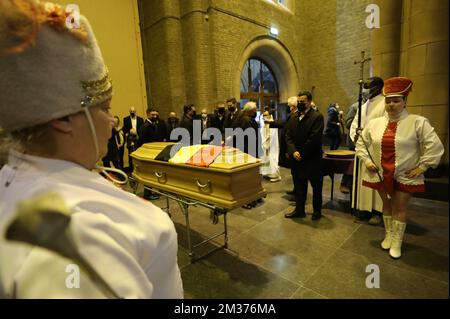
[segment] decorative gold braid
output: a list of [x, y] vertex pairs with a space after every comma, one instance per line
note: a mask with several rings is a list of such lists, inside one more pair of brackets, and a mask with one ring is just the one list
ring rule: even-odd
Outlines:
[[100, 103], [106, 100], [111, 97], [112, 91], [112, 82], [107, 71], [105, 75], [101, 80], [86, 81], [82, 81], [81, 85], [86, 95], [81, 101], [81, 104], [83, 107], [90, 106]]

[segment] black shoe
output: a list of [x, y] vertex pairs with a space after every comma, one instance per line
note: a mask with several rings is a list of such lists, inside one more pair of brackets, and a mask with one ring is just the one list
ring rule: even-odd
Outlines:
[[295, 195], [295, 190], [290, 191], [286, 192], [287, 195]]
[[305, 218], [306, 216], [306, 214], [304, 213], [299, 213], [295, 210], [290, 213], [285, 214], [285, 218]]
[[152, 195], [144, 196], [144, 199], [149, 200], [155, 200], [160, 199], [160, 196], [159, 195], [151, 194]]
[[321, 219], [322, 216], [321, 213], [313, 213], [312, 216], [311, 220], [312, 218], [313, 222], [314, 220], [318, 220]]

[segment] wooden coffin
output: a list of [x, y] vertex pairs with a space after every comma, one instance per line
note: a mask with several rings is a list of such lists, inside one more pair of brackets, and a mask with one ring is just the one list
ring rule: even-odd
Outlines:
[[[225, 156], [225, 151], [208, 167], [201, 167], [180, 163], [173, 163], [156, 160], [154, 159], [165, 147], [175, 143], [158, 142], [154, 143], [147, 143], [131, 154], [133, 158], [134, 170], [132, 174], [133, 178], [146, 186], [215, 205], [220, 208], [233, 209], [251, 202], [265, 196], [266, 192], [262, 186], [259, 171], [260, 161], [236, 149], [227, 148], [228, 155], [231, 150], [240, 160], [230, 162], [230, 156], [226, 161], [221, 157]], [[242, 156], [246, 157], [242, 161]]]

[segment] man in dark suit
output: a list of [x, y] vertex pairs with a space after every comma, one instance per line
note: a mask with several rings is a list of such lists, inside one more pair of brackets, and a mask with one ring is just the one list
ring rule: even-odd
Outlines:
[[138, 133], [139, 138], [137, 143], [138, 147], [139, 147], [146, 143], [157, 142], [162, 142], [166, 141], [167, 135], [166, 123], [160, 120], [158, 111], [154, 109], [149, 108], [146, 112], [147, 116], [147, 120], [145, 122]]
[[[233, 147], [237, 147], [236, 142], [236, 135], [231, 131], [237, 128], [241, 128], [240, 124], [242, 113], [235, 98], [231, 98], [226, 101], [226, 103], [228, 110], [227, 115], [224, 121], [224, 128], [225, 134], [224, 136], [225, 144]], [[228, 135], [227, 133], [228, 130]]]
[[[137, 144], [139, 147], [146, 143], [157, 142], [161, 142], [166, 141], [167, 134], [166, 130], [166, 126], [165, 122], [159, 119], [159, 113], [157, 110], [150, 108], [146, 109], [147, 119], [141, 128], [138, 135], [139, 137]], [[161, 198], [157, 194], [145, 188], [144, 189], [144, 199], [153, 200]]]
[[144, 122], [143, 118], [136, 115], [136, 111], [134, 107], [130, 107], [130, 115], [123, 119], [123, 129], [125, 137], [125, 142], [128, 150], [129, 166], [128, 170], [131, 173], [133, 169], [132, 163], [132, 159], [130, 154], [137, 149], [138, 133], [140, 129]]
[[[291, 117], [298, 117], [298, 111], [297, 107], [298, 101], [298, 96], [291, 96], [288, 100], [289, 113], [285, 123], [281, 123], [278, 121], [270, 122], [270, 128], [277, 128], [281, 129], [280, 148], [280, 152], [283, 151], [280, 155], [280, 160], [281, 162], [281, 157], [288, 162], [291, 169], [292, 174], [292, 162], [287, 152], [286, 139], [286, 129], [288, 124]], [[286, 192], [287, 195], [295, 196], [295, 188], [291, 191]], [[294, 180], [294, 176], [292, 176], [292, 180]], [[289, 200], [293, 200], [290, 196]]]
[[221, 140], [219, 141], [215, 141], [216, 146], [217, 145], [221, 145], [221, 142], [223, 142], [225, 138], [225, 128], [224, 126], [227, 115], [224, 102], [218, 102], [215, 109], [214, 113], [211, 117], [210, 123], [210, 127], [215, 128], [219, 130], [221, 134]]
[[[196, 140], [194, 144], [193, 128], [193, 124], [194, 125], [193, 121], [196, 116], [196, 112], [195, 107], [193, 104], [188, 104], [183, 107], [183, 116], [180, 122], [180, 126], [178, 127], [186, 129], [189, 134], [189, 144], [191, 145], [198, 144], [201, 142]], [[188, 141], [183, 141], [186, 142]]]
[[313, 189], [313, 211], [312, 220], [316, 220], [321, 218], [322, 197], [322, 191], [323, 179], [321, 170], [322, 156], [322, 138], [324, 127], [324, 119], [322, 113], [313, 111], [311, 107], [312, 96], [310, 92], [307, 91], [299, 93], [298, 101], [298, 116], [292, 116], [287, 124], [286, 131], [286, 141], [287, 149], [292, 161], [292, 174], [294, 178], [294, 183], [296, 202], [296, 207], [294, 211], [285, 215], [286, 218], [293, 218], [297, 217], [302, 218], [306, 217], [305, 210], [305, 204], [307, 195], [308, 181], [310, 182]]
[[170, 137], [171, 131], [180, 126], [180, 121], [175, 112], [170, 112], [168, 119], [167, 118], [166, 122], [167, 138], [166, 136], [167, 141], [171, 141]]
[[[243, 138], [243, 147], [242, 151], [256, 158], [261, 157], [259, 156], [262, 152], [260, 143], [261, 139], [259, 135], [259, 126], [255, 119], [257, 114], [257, 106], [255, 102], [247, 102], [245, 105], [241, 115], [239, 116], [238, 120], [233, 122], [233, 129], [237, 129], [240, 128], [244, 131], [251, 129], [253, 136], [249, 136], [245, 135], [241, 137], [237, 137], [236, 139]], [[241, 145], [237, 145], [234, 147], [238, 147]]]
[[240, 119], [239, 119], [242, 114], [240, 109], [237, 104], [237, 102], [235, 98], [231, 98], [226, 101], [226, 102], [228, 109], [228, 115], [225, 120], [224, 124], [224, 128], [232, 128], [237, 126], [236, 122], [237, 123]]
[[202, 141], [200, 142], [203, 144], [207, 144], [212, 140], [207, 136], [203, 136], [204, 132], [209, 128], [211, 127], [211, 119], [213, 115], [212, 114], [208, 114], [208, 112], [206, 108], [202, 109], [200, 118], [201, 130]]
[[216, 108], [212, 117], [211, 118], [211, 127], [213, 127], [219, 129], [223, 136], [224, 130], [224, 125], [226, 116], [227, 116], [224, 102], [218, 102], [216, 106]]

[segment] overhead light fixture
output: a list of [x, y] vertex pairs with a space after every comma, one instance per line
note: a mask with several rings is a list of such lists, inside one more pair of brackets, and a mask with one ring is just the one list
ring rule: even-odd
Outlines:
[[271, 27], [270, 30], [271, 35], [277, 36], [279, 34], [279, 30], [277, 28], [273, 27]]

